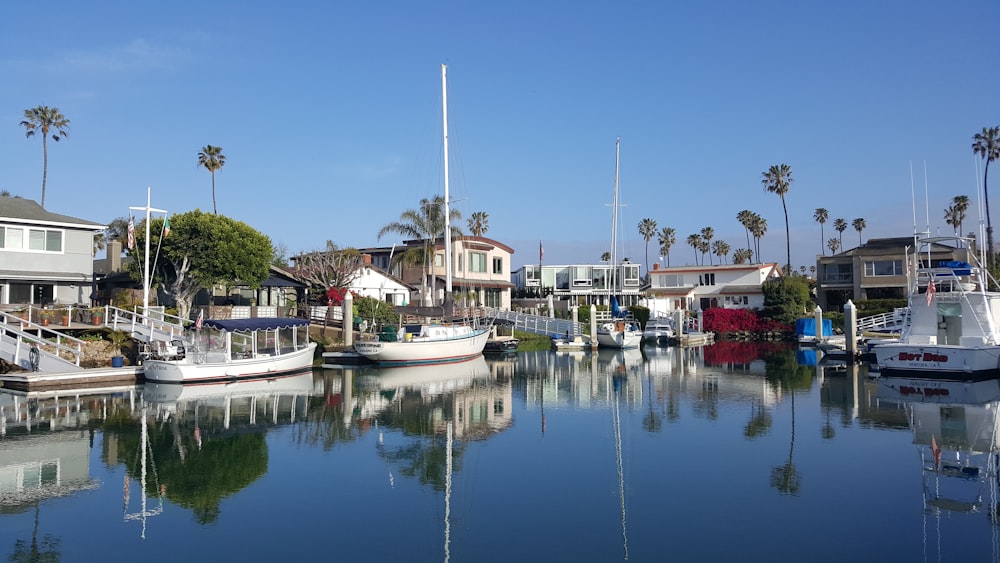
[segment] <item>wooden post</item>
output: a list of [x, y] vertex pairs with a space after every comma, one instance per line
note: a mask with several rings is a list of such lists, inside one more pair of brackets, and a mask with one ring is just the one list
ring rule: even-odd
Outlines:
[[857, 323], [856, 308], [852, 301], [848, 300], [844, 307], [844, 316], [845, 350], [849, 358], [855, 358], [857, 354]]
[[344, 340], [345, 347], [349, 348], [353, 346], [353, 298], [349, 290], [347, 290], [342, 305], [342, 317]]

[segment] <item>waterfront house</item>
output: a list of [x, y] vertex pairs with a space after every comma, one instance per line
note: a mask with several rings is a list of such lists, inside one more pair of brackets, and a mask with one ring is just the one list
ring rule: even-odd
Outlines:
[[94, 235], [105, 230], [107, 225], [48, 211], [32, 200], [9, 196], [0, 196], [0, 293], [0, 304], [33, 304], [38, 305], [90, 303], [93, 280]]
[[[863, 245], [832, 256], [817, 256], [817, 285], [816, 290], [817, 304], [824, 310], [840, 310], [849, 299], [855, 301], [869, 299], [906, 299], [908, 282], [906, 263], [913, 255], [914, 237], [872, 238]], [[935, 243], [929, 255], [923, 253], [921, 260], [930, 260], [934, 263], [946, 260], [956, 260], [967, 261], [969, 250]]]
[[759, 309], [763, 307], [764, 301], [762, 286], [766, 281], [781, 277], [782, 271], [776, 263], [748, 264], [670, 267], [661, 269], [656, 265], [648, 272], [649, 284], [645, 289], [646, 299], [645, 304], [650, 310], [651, 316], [668, 314], [677, 310], [697, 311], [712, 308], [730, 308]]
[[614, 293], [621, 307], [639, 304], [642, 286], [640, 275], [640, 264], [625, 260], [616, 265], [607, 264], [545, 265], [532, 264], [523, 266], [512, 273], [512, 282], [520, 295], [541, 297], [551, 295], [554, 299], [568, 301], [572, 306], [601, 305], [609, 306], [609, 295]]

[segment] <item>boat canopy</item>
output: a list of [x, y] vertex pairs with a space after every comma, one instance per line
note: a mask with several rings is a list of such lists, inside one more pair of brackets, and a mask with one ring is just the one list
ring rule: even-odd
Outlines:
[[308, 319], [291, 318], [270, 317], [266, 318], [232, 319], [225, 319], [205, 320], [204, 325], [221, 330], [232, 332], [249, 332], [263, 330], [271, 330], [304, 326], [309, 324]]
[[[815, 317], [797, 319], [795, 327], [795, 334], [798, 336], [817, 336], [816, 329]], [[822, 319], [822, 337], [833, 336], [832, 323], [830, 319]]]

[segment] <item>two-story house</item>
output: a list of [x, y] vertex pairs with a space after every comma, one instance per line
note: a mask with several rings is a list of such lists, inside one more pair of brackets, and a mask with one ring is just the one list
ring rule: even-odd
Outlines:
[[639, 304], [641, 296], [640, 264], [627, 261], [623, 261], [616, 265], [607, 264], [543, 265], [532, 264], [523, 266], [512, 274], [512, 280], [516, 289], [536, 296], [551, 295], [556, 299], [567, 300], [573, 305], [610, 305], [610, 295], [615, 295], [621, 307]]
[[48, 211], [32, 200], [9, 196], [0, 196], [0, 304], [89, 304], [93, 288], [94, 235], [105, 230], [106, 225]]
[[703, 266], [684, 266], [660, 268], [655, 265], [653, 270], [649, 271], [649, 285], [646, 291], [646, 304], [652, 315], [665, 315], [677, 310], [703, 310], [716, 307], [758, 309], [764, 306], [762, 284], [771, 279], [779, 278], [783, 273], [776, 263]]
[[[907, 264], [914, 260], [914, 237], [872, 238], [863, 245], [832, 256], [817, 256], [817, 284], [816, 291], [817, 303], [823, 310], [840, 310], [848, 300], [907, 298]], [[921, 253], [920, 261], [931, 263], [950, 260], [967, 261], [968, 249], [934, 243], [929, 254]]]

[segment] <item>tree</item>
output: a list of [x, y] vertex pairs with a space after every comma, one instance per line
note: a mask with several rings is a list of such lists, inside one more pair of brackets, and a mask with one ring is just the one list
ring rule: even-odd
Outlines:
[[695, 251], [696, 260], [695, 264], [698, 265], [698, 253], [701, 247], [701, 234], [692, 234], [687, 237], [687, 242]]
[[714, 229], [709, 226], [703, 228], [700, 233], [702, 241], [701, 248], [702, 246], [703, 259], [704, 261], [704, 254], [709, 253], [710, 266], [713, 264], [711, 256], [709, 252], [711, 248], [711, 241], [714, 237]]
[[825, 222], [827, 222], [829, 215], [828, 210], [824, 208], [817, 208], [814, 213], [813, 217], [821, 226], [821, 251], [825, 256], [825, 250], [822, 246], [822, 241], [825, 240], [824, 228]]
[[957, 229], [959, 235], [962, 231], [962, 224], [966, 216], [966, 213], [970, 204], [969, 197], [964, 195], [959, 195], [953, 197], [953, 205], [956, 211], [956, 218], [958, 222]]
[[713, 253], [720, 258], [720, 264], [724, 262], [730, 251], [731, 247], [726, 241], [718, 240], [712, 243]]
[[[197, 210], [170, 216], [170, 231], [168, 236], [162, 236], [164, 219], [152, 219], [150, 247], [159, 247], [158, 259], [151, 271], [153, 282], [161, 285], [163, 292], [175, 300], [180, 318], [189, 318], [193, 299], [199, 291], [218, 284], [233, 285], [238, 284], [256, 288], [267, 278], [272, 257], [272, 246], [269, 238], [242, 222], [220, 215], [209, 214]], [[132, 257], [130, 271], [134, 279], [141, 280], [141, 260], [145, 243], [145, 227], [137, 225], [135, 230], [136, 246], [129, 252]]]
[[668, 227], [663, 227], [658, 236], [658, 240], [660, 247], [660, 251], [666, 258], [666, 263], [669, 268], [669, 251], [676, 242], [676, 232], [674, 228]]
[[752, 259], [753, 251], [747, 248], [737, 249], [733, 254], [733, 264], [744, 264], [749, 263]]
[[364, 264], [364, 258], [359, 250], [352, 248], [339, 248], [333, 241], [327, 240], [325, 249], [309, 252], [296, 258], [296, 271], [299, 277], [313, 288], [319, 288], [326, 290], [333, 288], [341, 289], [348, 288], [357, 277]]
[[767, 221], [761, 216], [755, 213], [751, 216], [750, 231], [753, 236], [755, 244], [755, 255], [757, 259], [757, 263], [764, 263], [760, 255], [760, 241], [767, 231]]
[[471, 217], [467, 220], [467, 225], [470, 233], [475, 236], [480, 237], [484, 235], [489, 230], [488, 219], [488, 215], [486, 212], [478, 211], [472, 213]]
[[751, 247], [750, 240], [750, 227], [753, 221], [755, 213], [746, 209], [739, 212], [736, 217], [745, 230], [747, 241], [747, 247]]
[[791, 266], [790, 251], [790, 233], [787, 208], [786, 204], [785, 197], [793, 181], [791, 168], [785, 164], [773, 165], [766, 171], [762, 173], [762, 182], [767, 192], [778, 194], [781, 199], [784, 213], [786, 228], [786, 242], [787, 260], [786, 265]]
[[611, 260], [611, 255], [610, 251], [604, 251], [606, 252], [602, 253], [600, 261], [604, 262], [610, 262]]
[[648, 252], [648, 246], [650, 241], [657, 233], [657, 224], [655, 220], [648, 218], [643, 218], [638, 225], [638, 229], [645, 242], [645, 261], [647, 272], [647, 278], [648, 276], [649, 265]]
[[[421, 240], [423, 249], [422, 258], [421, 294], [424, 304], [430, 304], [430, 296], [427, 292], [427, 272], [432, 258], [431, 245], [445, 236], [444, 201], [443, 196], [438, 195], [429, 200], [425, 198], [421, 199], [418, 209], [408, 209], [401, 214], [399, 220], [388, 224], [382, 227], [377, 234], [378, 239], [389, 233], [395, 233], [409, 238]], [[458, 236], [461, 231], [453, 225], [461, 218], [461, 213], [456, 209], [450, 209], [451, 236]]]
[[984, 181], [983, 185], [987, 224], [987, 250], [989, 258], [989, 264], [992, 265], [994, 252], [993, 243], [993, 235], [988, 194], [988, 171], [990, 163], [1000, 158], [1000, 125], [990, 128], [984, 127], [981, 133], [976, 133], [973, 138], [972, 151], [986, 161], [984, 169]]
[[837, 238], [830, 238], [827, 243], [827, 247], [831, 250], [831, 254], [835, 255], [839, 250], [841, 246], [841, 241]]
[[57, 108], [40, 105], [36, 107], [24, 110], [24, 119], [19, 124], [26, 128], [26, 137], [31, 139], [36, 133], [41, 132], [43, 148], [43, 177], [40, 207], [45, 208], [47, 173], [47, 140], [50, 136], [56, 142], [69, 135], [67, 129], [70, 122]]
[[947, 224], [953, 227], [953, 232], [956, 237], [960, 231], [960, 227], [961, 222], [959, 218], [960, 213], [957, 207], [953, 204], [952, 204], [945, 208], [944, 218]]
[[217, 214], [216, 196], [215, 189], [215, 173], [225, 165], [226, 157], [222, 152], [222, 147], [207, 145], [198, 154], [198, 164], [210, 171], [212, 178], [212, 187], [213, 213]]
[[843, 218], [839, 218], [834, 221], [834, 226], [835, 230], [839, 233], [840, 243], [841, 248], [843, 245], [842, 237], [842, 233], [848, 228], [847, 222]]
[[274, 266], [281, 268], [289, 268], [288, 251], [287, 245], [283, 243], [274, 243], [272, 246], [272, 255], [273, 255], [271, 263]]
[[852, 222], [853, 227], [859, 234], [859, 248], [862, 244], [862, 240], [861, 235], [862, 231], [866, 228], [866, 221], [862, 218], [855, 218]]

